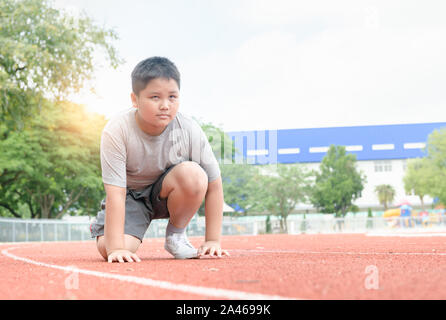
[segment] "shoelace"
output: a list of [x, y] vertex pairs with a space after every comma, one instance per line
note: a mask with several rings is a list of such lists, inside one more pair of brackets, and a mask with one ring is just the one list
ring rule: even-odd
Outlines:
[[181, 233], [177, 234], [173, 234], [173, 237], [175, 237], [175, 241], [176, 240], [182, 243], [191, 248], [194, 248], [190, 242], [189, 241], [185, 233]]

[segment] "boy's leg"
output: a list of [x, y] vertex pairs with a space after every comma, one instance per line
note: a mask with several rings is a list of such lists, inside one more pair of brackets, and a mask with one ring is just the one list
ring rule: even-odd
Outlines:
[[[136, 252], [139, 247], [141, 243], [141, 240], [133, 236], [126, 234], [124, 234], [124, 245], [125, 249], [131, 251], [132, 253], [136, 253]], [[99, 236], [96, 238], [97, 246], [98, 250], [105, 260], [107, 260], [107, 256], [104, 236], [102, 235], [103, 236]]]
[[158, 196], [162, 199], [167, 198], [167, 206], [170, 216], [169, 222], [175, 227], [181, 229], [186, 227], [201, 205], [207, 191], [208, 185], [208, 178], [205, 172], [197, 163], [190, 161], [185, 161], [175, 166], [172, 170], [168, 172], [163, 181], [161, 190]]
[[[205, 196], [208, 185], [208, 179], [207, 175], [201, 167], [195, 162], [186, 161], [176, 165], [167, 173], [161, 183], [161, 186], [156, 185], [152, 191], [155, 196], [158, 192], [158, 199], [163, 199], [164, 205], [164, 210], [168, 211], [169, 221], [166, 231], [165, 249], [177, 259], [185, 259], [198, 258], [197, 250], [188, 240], [185, 230], [189, 222], [200, 206]], [[163, 212], [162, 206], [159, 206], [157, 200], [151, 199], [157, 203], [155, 210], [159, 210]]]

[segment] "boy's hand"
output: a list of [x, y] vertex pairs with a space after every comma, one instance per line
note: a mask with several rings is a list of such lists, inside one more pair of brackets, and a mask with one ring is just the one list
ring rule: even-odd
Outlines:
[[229, 256], [229, 254], [226, 250], [222, 250], [219, 241], [206, 241], [198, 250], [198, 257], [209, 254], [210, 256], [214, 256], [221, 257], [224, 255]]
[[138, 256], [130, 251], [122, 249], [117, 249], [119, 250], [114, 250], [108, 254], [108, 263], [112, 263], [113, 261], [117, 261], [120, 263], [128, 262], [132, 262], [136, 261], [137, 262], [141, 262], [141, 261]]

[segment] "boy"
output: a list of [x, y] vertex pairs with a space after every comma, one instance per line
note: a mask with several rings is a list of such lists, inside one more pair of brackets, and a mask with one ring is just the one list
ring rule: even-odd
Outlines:
[[[152, 57], [140, 62], [132, 72], [132, 88], [131, 99], [133, 107], [109, 121], [103, 131], [101, 141], [101, 158], [102, 174], [106, 196], [96, 221], [91, 226], [92, 237], [96, 237], [98, 252], [109, 262], [140, 262], [136, 252], [152, 219], [169, 219], [166, 230], [165, 249], [177, 259], [197, 258], [204, 255], [217, 256], [229, 255], [227, 251], [221, 249], [220, 243], [223, 203], [223, 190], [219, 167], [205, 134], [195, 121], [177, 112], [179, 104], [180, 75], [175, 65], [166, 58]], [[200, 206], [205, 198], [206, 235], [205, 241], [198, 250], [191, 245], [186, 236], [185, 230], [189, 222]]]

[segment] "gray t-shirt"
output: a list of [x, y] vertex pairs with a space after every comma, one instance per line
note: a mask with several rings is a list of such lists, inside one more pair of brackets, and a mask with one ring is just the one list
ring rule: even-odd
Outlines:
[[169, 167], [184, 161], [193, 161], [199, 164], [207, 174], [209, 183], [220, 177], [220, 168], [205, 134], [196, 121], [178, 112], [176, 116], [159, 136], [152, 136], [141, 130], [136, 121], [135, 116], [137, 109], [131, 108], [112, 118], [106, 125], [102, 133], [101, 142], [101, 162], [103, 183], [138, 190], [155, 182], [160, 175]]

